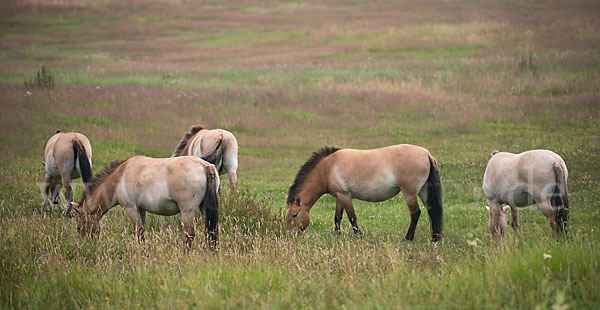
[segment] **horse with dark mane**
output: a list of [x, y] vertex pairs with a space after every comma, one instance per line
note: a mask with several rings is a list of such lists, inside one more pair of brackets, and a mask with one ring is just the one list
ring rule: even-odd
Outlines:
[[313, 154], [300, 169], [292, 185], [290, 186], [286, 200], [289, 208], [286, 217], [286, 228], [290, 234], [303, 233], [310, 223], [309, 212], [314, 203], [324, 194], [329, 194], [336, 198], [335, 231], [339, 232], [344, 209], [355, 233], [360, 236], [362, 233], [358, 226], [352, 199], [356, 199], [373, 202], [388, 200], [402, 191], [411, 215], [411, 221], [405, 239], [413, 240], [416, 226], [421, 212], [417, 198], [419, 196], [428, 211], [431, 222], [432, 241], [440, 241], [442, 234], [442, 219], [443, 211], [441, 186], [437, 162], [428, 150], [421, 147], [407, 144], [403, 144], [370, 150], [341, 149], [330, 147], [323, 148]]
[[190, 129], [190, 131], [184, 135], [184, 137], [175, 150], [172, 157], [183, 156], [197, 156], [215, 165], [219, 173], [227, 173], [229, 178], [230, 186], [234, 189], [236, 188], [237, 178], [236, 172], [238, 165], [237, 152], [238, 154], [238, 144], [236, 139], [232, 133], [226, 130], [220, 129], [206, 129], [201, 126], [196, 125]]
[[79, 232], [83, 235], [97, 235], [100, 230], [100, 220], [110, 209], [120, 204], [135, 226], [139, 243], [145, 243], [145, 224], [147, 212], [160, 215], [169, 216], [181, 213], [187, 248], [189, 249], [195, 236], [194, 223], [195, 212], [200, 209], [203, 218], [208, 245], [212, 248], [216, 246], [218, 238], [218, 199], [219, 177], [215, 166], [197, 157], [185, 156], [174, 158], [162, 158], [158, 159], [141, 156], [136, 156], [123, 161], [114, 162], [98, 174], [91, 182], [89, 195], [77, 204], [73, 203], [75, 210], [79, 213], [77, 226]]

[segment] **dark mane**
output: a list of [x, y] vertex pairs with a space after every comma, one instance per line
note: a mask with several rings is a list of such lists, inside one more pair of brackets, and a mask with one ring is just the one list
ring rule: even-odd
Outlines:
[[184, 137], [175, 150], [172, 156], [170, 157], [174, 157], [181, 156], [182, 152], [186, 147], [190, 139], [198, 132], [203, 129], [205, 128], [201, 127], [203, 126], [197, 125], [190, 128], [190, 132], [186, 133]]
[[79, 203], [81, 206], [85, 200], [95, 192], [98, 188], [106, 179], [110, 175], [125, 161], [123, 160], [118, 160], [112, 162], [101, 171], [89, 180], [88, 185], [89, 193], [84, 193], [83, 197]]
[[333, 147], [325, 147], [313, 153], [309, 159], [304, 163], [298, 172], [293, 183], [290, 187], [288, 193], [287, 200], [287, 204], [292, 204], [302, 185], [310, 173], [317, 165], [322, 159], [326, 157], [339, 150], [339, 148]]

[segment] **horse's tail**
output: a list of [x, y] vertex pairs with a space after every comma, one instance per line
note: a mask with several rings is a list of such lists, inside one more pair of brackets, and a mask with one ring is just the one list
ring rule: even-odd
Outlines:
[[74, 140], [73, 143], [74, 159], [74, 163], [79, 162], [79, 172], [81, 176], [84, 183], [85, 184], [91, 179], [92, 175], [92, 170], [91, 165], [84, 147], [79, 140]]
[[569, 205], [568, 190], [566, 182], [566, 175], [565, 171], [563, 167], [560, 162], [556, 162], [552, 165], [555, 173], [555, 181], [556, 183], [553, 197], [551, 201], [552, 205], [556, 210], [556, 219], [557, 229], [566, 233], [567, 224], [569, 215]]
[[207, 183], [205, 196], [200, 205], [200, 208], [205, 216], [204, 217], [205, 234], [207, 243], [212, 250], [217, 246], [218, 238], [218, 218], [219, 200], [218, 202], [219, 177], [216, 169], [213, 164], [205, 167]]
[[430, 170], [428, 178], [426, 182], [427, 190], [427, 206], [432, 228], [432, 241], [436, 242], [441, 239], [442, 235], [443, 217], [442, 188], [437, 161], [432, 155], [429, 155]]
[[204, 160], [214, 165], [219, 169], [222, 167], [222, 164], [225, 151], [225, 147], [226, 143], [224, 143], [224, 138], [222, 134], [218, 139], [216, 147], [209, 153], [201, 157]]

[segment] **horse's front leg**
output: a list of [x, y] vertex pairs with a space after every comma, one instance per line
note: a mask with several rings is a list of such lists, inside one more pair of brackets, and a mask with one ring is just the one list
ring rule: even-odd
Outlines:
[[519, 232], [518, 212], [518, 207], [509, 206], [511, 207], [511, 213], [512, 221], [511, 225], [514, 231], [518, 234]]
[[136, 234], [138, 242], [145, 248], [145, 219], [146, 211], [144, 210], [138, 209], [138, 207], [134, 205], [130, 206], [123, 206], [126, 213], [129, 217], [134, 225], [136, 229]]
[[338, 194], [337, 197], [338, 200], [345, 210], [349, 220], [356, 235], [356, 236], [360, 237], [362, 236], [362, 232], [359, 227], [357, 223], [357, 219], [353, 205], [352, 201], [352, 197], [348, 194]]
[[343, 212], [344, 208], [342, 203], [340, 199], [336, 199], [336, 209], [334, 217], [335, 233], [338, 234], [340, 233], [341, 229], [341, 221], [343, 216]]

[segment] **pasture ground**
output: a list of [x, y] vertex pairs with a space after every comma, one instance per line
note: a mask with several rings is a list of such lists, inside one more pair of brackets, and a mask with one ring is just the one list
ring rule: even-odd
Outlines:
[[[600, 305], [600, 3], [596, 1], [385, 1], [245, 2], [139, 1], [27, 0], [2, 4], [0, 23], [0, 308], [397, 308], [456, 308], [587, 309]], [[239, 195], [224, 190], [221, 197], [221, 244], [219, 253], [205, 252], [202, 238], [196, 238], [193, 251], [186, 255], [179, 217], [148, 216], [147, 251], [137, 247], [134, 230], [119, 206], [103, 218], [103, 230], [97, 241], [80, 238], [73, 220], [63, 217], [60, 208], [48, 216], [41, 211], [42, 158], [45, 143], [56, 129], [82, 131], [92, 142], [95, 173], [111, 161], [139, 154], [166, 158], [192, 124], [230, 129], [239, 139]], [[281, 228], [285, 194], [299, 167], [318, 148], [328, 145], [351, 148], [372, 148], [399, 143], [411, 143], [427, 147], [439, 161], [444, 189], [444, 241], [431, 245], [428, 216], [423, 212], [413, 243], [402, 240], [410, 220], [406, 205], [400, 197], [381, 203], [354, 202], [364, 238], [355, 238], [346, 218], [341, 236], [333, 235], [334, 199], [323, 196], [312, 209], [308, 233], [298, 238], [287, 238]], [[543, 215], [533, 206], [520, 212], [521, 236], [509, 232], [502, 241], [489, 238], [481, 184], [485, 166], [493, 149], [515, 152], [538, 148], [552, 149], [562, 156], [568, 165], [571, 214], [568, 240], [553, 237]], [[47, 90], [23, 86], [43, 63], [52, 72], [56, 86]]]

